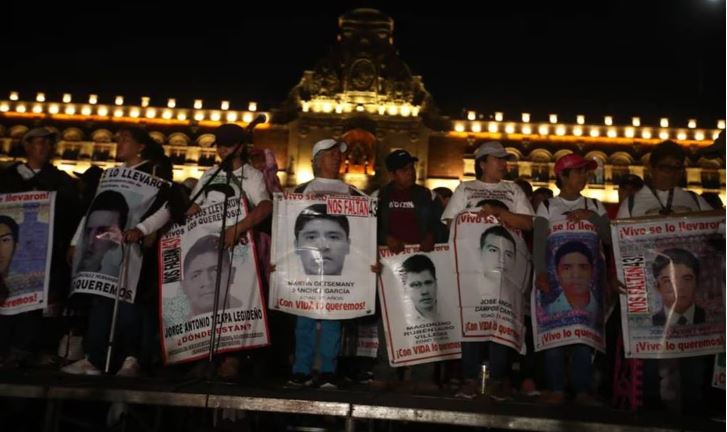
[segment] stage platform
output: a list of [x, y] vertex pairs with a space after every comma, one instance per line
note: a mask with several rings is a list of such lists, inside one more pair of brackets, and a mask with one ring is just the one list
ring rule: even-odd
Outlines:
[[[465, 400], [439, 395], [418, 395], [395, 392], [373, 392], [362, 386], [339, 390], [285, 389], [281, 383], [254, 384], [234, 384], [218, 382], [188, 381], [165, 378], [122, 378], [103, 376], [71, 376], [49, 371], [17, 371], [0, 373], [0, 397], [45, 400], [46, 416], [52, 416], [58, 409], [57, 402], [117, 402], [165, 407], [224, 408], [266, 413], [281, 413], [339, 417], [345, 421], [346, 430], [351, 431], [370, 420], [387, 420], [397, 422], [413, 422], [443, 425], [440, 430], [447, 430], [445, 425], [481, 427], [503, 430], [623, 432], [689, 431], [725, 431], [725, 422], [704, 418], [684, 418], [666, 412], [654, 413], [635, 413], [599, 407], [586, 407], [569, 404], [557, 407], [549, 407], [526, 401], [498, 403], [488, 400]], [[50, 422], [45, 430], [53, 430]]]

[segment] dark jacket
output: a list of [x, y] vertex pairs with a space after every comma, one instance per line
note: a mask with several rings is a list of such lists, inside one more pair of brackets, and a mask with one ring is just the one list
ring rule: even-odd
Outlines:
[[[419, 231], [422, 239], [427, 232], [433, 233], [435, 242], [447, 241], [447, 238], [442, 239], [437, 225], [438, 221], [431, 193], [427, 188], [415, 184], [412, 188], [412, 198]], [[389, 221], [390, 215], [389, 204], [392, 191], [394, 187], [393, 183], [389, 183], [380, 190], [377, 217], [377, 240], [379, 245], [386, 245], [386, 239], [390, 226]]]
[[49, 300], [53, 302], [66, 298], [70, 284], [70, 274], [71, 270], [66, 261], [66, 254], [72, 238], [81, 216], [80, 211], [80, 199], [79, 192], [74, 181], [69, 175], [48, 163], [30, 179], [26, 180], [19, 174], [17, 168], [23, 162], [17, 162], [7, 167], [0, 172], [0, 193], [14, 193], [32, 191], [56, 191], [54, 216], [53, 247], [51, 258], [51, 265], [49, 291]]
[[[695, 304], [695, 308], [693, 318], [693, 324], [703, 324], [706, 320], [706, 314], [704, 309], [696, 305]], [[652, 324], [655, 326], [664, 326], [667, 320], [666, 315], [663, 309], [657, 313], [652, 316]]]

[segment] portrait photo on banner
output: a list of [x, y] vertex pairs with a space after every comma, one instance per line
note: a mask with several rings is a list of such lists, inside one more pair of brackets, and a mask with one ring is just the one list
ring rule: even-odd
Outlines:
[[451, 234], [455, 249], [455, 263], [458, 281], [462, 324], [462, 336], [467, 340], [495, 340], [506, 344], [519, 351], [524, 350], [524, 329], [523, 320], [524, 294], [530, 279], [529, 274], [531, 270], [529, 251], [519, 231], [509, 229], [503, 226], [492, 216], [485, 218], [475, 213], [463, 212], [455, 219]]
[[394, 367], [461, 357], [461, 345], [459, 341], [460, 317], [457, 301], [456, 279], [454, 275], [449, 246], [445, 244], [437, 244], [432, 252], [420, 252], [418, 246], [406, 246], [403, 253], [394, 254], [384, 247], [379, 249], [382, 271], [379, 286], [380, 302], [390, 364]]
[[327, 316], [351, 317], [371, 314], [374, 309], [375, 275], [371, 270], [376, 255], [375, 200], [368, 197], [333, 196], [313, 198], [295, 194], [278, 194], [274, 200], [272, 261], [276, 266], [276, 271], [272, 273], [270, 307], [312, 317]]
[[53, 239], [53, 213], [55, 198], [55, 192], [26, 192], [14, 194], [0, 194], [0, 315], [10, 315], [37, 309], [45, 308], [50, 272], [50, 262]]

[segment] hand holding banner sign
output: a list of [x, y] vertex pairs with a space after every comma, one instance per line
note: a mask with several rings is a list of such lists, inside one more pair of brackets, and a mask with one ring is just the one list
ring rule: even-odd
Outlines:
[[373, 314], [375, 306], [375, 275], [369, 268], [375, 262], [376, 244], [376, 199], [363, 196], [346, 196], [338, 195], [306, 196], [302, 194], [276, 193], [274, 197], [273, 224], [271, 259], [277, 270], [271, 274], [270, 308], [316, 319], [346, 319]]

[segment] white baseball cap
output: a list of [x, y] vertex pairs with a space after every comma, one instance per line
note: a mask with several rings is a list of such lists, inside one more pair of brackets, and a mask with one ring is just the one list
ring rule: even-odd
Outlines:
[[498, 158], [510, 158], [511, 156], [504, 148], [500, 142], [494, 141], [490, 141], [482, 144], [478, 147], [475, 153], [474, 158], [476, 160], [488, 155], [492, 155]]
[[315, 143], [312, 150], [312, 159], [321, 151], [329, 150], [330, 149], [337, 145], [339, 146], [339, 150], [343, 153], [347, 150], [347, 145], [345, 142], [339, 141], [332, 139], [324, 139]]

